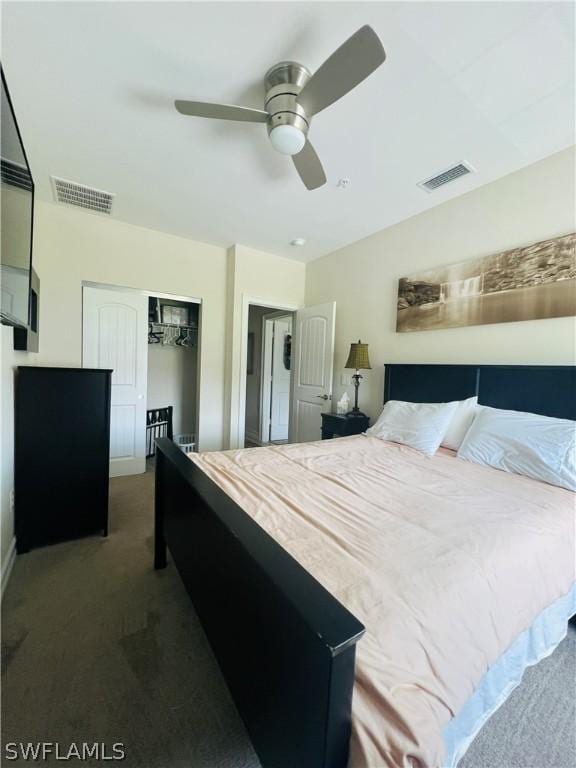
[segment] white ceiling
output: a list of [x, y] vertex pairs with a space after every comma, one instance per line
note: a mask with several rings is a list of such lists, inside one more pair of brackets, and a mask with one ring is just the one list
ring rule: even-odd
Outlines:
[[[312, 259], [530, 164], [574, 143], [574, 4], [549, 2], [297, 3], [187, 3], [183, 2], [73, 3], [3, 3], [3, 63], [40, 198], [52, 201], [51, 174], [116, 193], [113, 216], [131, 223], [226, 246], [235, 242], [302, 260]], [[304, 188], [289, 160], [272, 150], [264, 126], [186, 118], [173, 109], [173, 98], [228, 102], [263, 108], [263, 75], [272, 64], [290, 58], [314, 69], [357, 28], [366, 23], [375, 27], [389, 56], [384, 65], [354, 91], [314, 119], [310, 135], [326, 169], [328, 185], [310, 193]], [[464, 159], [479, 171], [430, 194], [415, 186], [420, 181]], [[290, 248], [291, 239], [306, 237], [305, 248]], [[343, 176], [352, 180], [345, 190], [336, 184]]]

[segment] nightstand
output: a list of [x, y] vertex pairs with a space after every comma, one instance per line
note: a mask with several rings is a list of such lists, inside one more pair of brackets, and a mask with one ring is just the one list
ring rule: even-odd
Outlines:
[[330, 413], [322, 413], [322, 439], [332, 439], [333, 437], [348, 436], [359, 434], [367, 430], [369, 425], [369, 416], [356, 416], [342, 415]]

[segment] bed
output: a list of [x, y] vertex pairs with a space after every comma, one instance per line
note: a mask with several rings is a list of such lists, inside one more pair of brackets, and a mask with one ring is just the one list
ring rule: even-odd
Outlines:
[[[191, 461], [168, 440], [159, 441], [156, 484], [156, 567], [165, 567], [167, 546], [191, 597], [256, 750], [264, 767], [343, 768], [350, 762], [352, 766], [454, 766], [484, 720], [503, 700], [526, 666], [550, 652], [562, 638], [573, 604], [573, 495], [568, 491], [464, 462], [445, 450], [430, 460], [409, 449], [363, 436], [297, 446], [206, 454]], [[477, 394], [482, 404], [576, 420], [576, 374], [572, 367], [387, 365], [384, 398], [428, 402], [462, 399]], [[501, 584], [490, 582], [506, 574]]]

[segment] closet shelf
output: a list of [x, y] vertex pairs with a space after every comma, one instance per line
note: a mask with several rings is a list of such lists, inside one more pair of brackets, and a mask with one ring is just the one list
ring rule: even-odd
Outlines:
[[149, 326], [164, 328], [172, 328], [184, 330], [189, 330], [195, 332], [198, 330], [197, 326], [178, 324], [166, 323], [162, 322], [150, 321]]

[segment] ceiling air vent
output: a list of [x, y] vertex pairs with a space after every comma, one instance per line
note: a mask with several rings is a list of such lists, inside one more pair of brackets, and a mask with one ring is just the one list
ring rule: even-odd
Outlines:
[[429, 192], [433, 191], [439, 187], [451, 182], [461, 177], [472, 173], [475, 169], [466, 163], [461, 162], [434, 176], [426, 180], [419, 183], [418, 186]]
[[0, 173], [2, 183], [20, 188], [28, 191], [32, 191], [32, 180], [27, 167], [13, 162], [4, 158], [0, 158]]
[[108, 192], [92, 188], [73, 182], [55, 177], [51, 177], [55, 198], [58, 202], [72, 205], [106, 214], [110, 214], [114, 195]]

